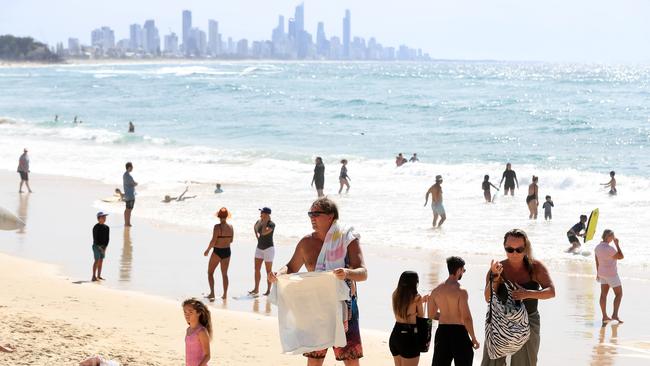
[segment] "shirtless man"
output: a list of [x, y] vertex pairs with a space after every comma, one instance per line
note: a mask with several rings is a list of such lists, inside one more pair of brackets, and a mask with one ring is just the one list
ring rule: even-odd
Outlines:
[[[436, 183], [430, 187], [425, 196], [425, 202], [424, 207], [427, 206], [429, 194], [432, 198], [431, 206], [433, 213], [433, 220], [432, 224], [434, 228], [441, 226], [446, 219], [446, 213], [443, 204], [442, 192], [441, 185], [443, 180], [441, 175], [436, 175]], [[440, 222], [437, 221], [440, 216]]]
[[432, 366], [450, 366], [453, 360], [456, 366], [472, 365], [473, 357], [473, 349], [478, 349], [480, 345], [475, 336], [472, 318], [468, 303], [468, 292], [458, 284], [463, 277], [465, 261], [459, 257], [452, 256], [446, 259], [449, 275], [448, 279], [432, 290], [428, 300], [428, 318], [437, 319], [439, 323], [435, 336]]
[[615, 171], [611, 171], [610, 174], [610, 178], [611, 178], [609, 182], [601, 184], [602, 185], [606, 188], [609, 187], [610, 189], [609, 194], [612, 195], [617, 195], [616, 182], [615, 175]]
[[[346, 329], [347, 346], [340, 348], [334, 346], [334, 352], [337, 360], [343, 361], [345, 366], [356, 366], [360, 364], [359, 360], [363, 355], [358, 319], [358, 310], [356, 300], [356, 282], [367, 280], [367, 270], [365, 266], [358, 237], [347, 245], [347, 265], [334, 269], [333, 273], [338, 279], [346, 281], [351, 290], [351, 300], [347, 302], [349, 316]], [[314, 201], [308, 213], [314, 232], [302, 238], [299, 242], [289, 263], [276, 273], [269, 271], [269, 279], [272, 283], [276, 282], [278, 275], [298, 272], [304, 264], [308, 272], [316, 271], [317, 261], [326, 236], [331, 227], [339, 217], [338, 209], [335, 203], [326, 197]], [[307, 366], [322, 366], [328, 349], [303, 354], [308, 358]]]

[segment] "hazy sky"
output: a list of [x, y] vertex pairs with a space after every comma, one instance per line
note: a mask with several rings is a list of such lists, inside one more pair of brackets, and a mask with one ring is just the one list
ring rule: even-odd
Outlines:
[[[402, 43], [421, 48], [436, 58], [605, 62], [650, 62], [650, 1], [643, 0], [360, 0], [305, 0], [305, 27], [315, 37], [317, 21], [325, 21], [326, 36], [341, 36], [342, 20], [345, 9], [352, 10], [352, 36], [374, 37], [384, 45], [397, 46]], [[117, 40], [128, 37], [128, 24], [143, 23], [147, 19], [154, 19], [162, 37], [171, 30], [181, 35], [181, 10], [193, 10], [193, 23], [207, 32], [207, 19], [217, 19], [222, 35], [252, 40], [269, 39], [278, 15], [285, 15], [285, 20], [293, 16], [298, 0], [114, 0], [108, 1], [86, 0], [0, 0], [0, 34], [28, 35], [50, 44], [76, 37], [86, 44], [90, 43], [91, 30], [106, 24], [115, 30]]]

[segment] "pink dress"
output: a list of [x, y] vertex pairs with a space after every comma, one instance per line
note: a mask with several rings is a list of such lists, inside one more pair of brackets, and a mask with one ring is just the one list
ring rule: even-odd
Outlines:
[[205, 356], [203, 352], [199, 338], [199, 332], [205, 329], [203, 326], [199, 326], [188, 335], [187, 334], [185, 338], [186, 352], [186, 366], [198, 366], [204, 357]]

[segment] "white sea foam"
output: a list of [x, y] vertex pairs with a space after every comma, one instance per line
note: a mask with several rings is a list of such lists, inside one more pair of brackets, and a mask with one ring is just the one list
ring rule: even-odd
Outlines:
[[[350, 194], [337, 196], [339, 161], [342, 156], [325, 156], [326, 172], [326, 192], [340, 204], [342, 220], [355, 226], [362, 235], [363, 245], [439, 249], [446, 253], [483, 253], [502, 256], [500, 243], [504, 232], [517, 226], [528, 231], [534, 244], [536, 256], [547, 259], [589, 261], [593, 259], [562, 253], [568, 246], [566, 231], [577, 221], [580, 214], [587, 214], [594, 208], [600, 208], [599, 234], [605, 228], [614, 229], [621, 240], [627, 263], [643, 267], [650, 258], [650, 247], [646, 245], [642, 229], [648, 222], [650, 179], [636, 176], [618, 175], [619, 195], [611, 198], [598, 184], [608, 181], [607, 172], [588, 172], [569, 169], [541, 169], [532, 164], [515, 166], [522, 187], [514, 198], [498, 195], [495, 204], [483, 204], [481, 185], [483, 174], [490, 174], [492, 183], [498, 184], [504, 164], [481, 163], [452, 165], [416, 162], [396, 169], [392, 161], [372, 160], [348, 156], [352, 188]], [[120, 188], [125, 161], [133, 161], [135, 168], [133, 176], [139, 183], [135, 214], [176, 224], [208, 229], [215, 222], [213, 213], [223, 205], [233, 212], [232, 220], [236, 230], [246, 236], [259, 213], [257, 209], [264, 206], [272, 206], [278, 240], [294, 242], [311, 229], [306, 213], [316, 193], [310, 186], [313, 166], [308, 157], [297, 156], [292, 160], [271, 159], [256, 151], [238, 151], [200, 146], [180, 146], [148, 137], [136, 142], [121, 143], [122, 135], [108, 131], [77, 127], [51, 129], [3, 123], [0, 127], [0, 167], [14, 167], [22, 147], [30, 147], [32, 172], [97, 179]], [[555, 204], [552, 222], [544, 222], [542, 209], [538, 221], [529, 221], [525, 203], [526, 187], [532, 174], [540, 176], [540, 198], [551, 194]], [[431, 208], [423, 206], [425, 193], [437, 174], [443, 175], [444, 202], [449, 218], [440, 231], [431, 229]], [[197, 199], [166, 204], [159, 202], [165, 194], [176, 195], [187, 185], [191, 186], [188, 195], [199, 195]], [[96, 202], [103, 209], [118, 212], [123, 206]], [[220, 182], [225, 192], [219, 195], [213, 194], [215, 182]], [[592, 251], [597, 239], [584, 246]]]

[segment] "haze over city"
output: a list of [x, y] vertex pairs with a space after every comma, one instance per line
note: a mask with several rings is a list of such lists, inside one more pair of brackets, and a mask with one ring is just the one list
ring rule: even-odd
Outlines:
[[[373, 36], [384, 45], [396, 47], [403, 43], [428, 53], [434, 58], [562, 61], [601, 62], [644, 62], [650, 60], [650, 49], [646, 46], [650, 30], [644, 17], [650, 10], [650, 3], [638, 0], [626, 0], [613, 3], [602, 0], [565, 2], [554, 0], [536, 3], [524, 3], [512, 0], [436, 2], [418, 0], [395, 2], [348, 1], [338, 0], [323, 2], [307, 0], [305, 4], [305, 30], [316, 37], [318, 21], [324, 22], [327, 36], [342, 37], [341, 20], [347, 8], [353, 15], [352, 35], [368, 39]], [[106, 25], [115, 30], [115, 41], [129, 37], [129, 25], [154, 19], [162, 37], [172, 31], [180, 35], [182, 27], [181, 12], [186, 9], [192, 10], [195, 24], [207, 31], [209, 18], [217, 20], [221, 34], [235, 39], [264, 40], [272, 38], [270, 32], [276, 25], [278, 15], [292, 16], [294, 9], [301, 2], [293, 0], [264, 1], [246, 0], [238, 1], [237, 6], [224, 2], [201, 0], [162, 3], [150, 0], [134, 2], [119, 0], [107, 3], [66, 0], [53, 3], [43, 1], [6, 2], [0, 15], [0, 34], [13, 34], [19, 36], [29, 36], [52, 45], [72, 37], [79, 38], [82, 44], [90, 44], [90, 31]]]

